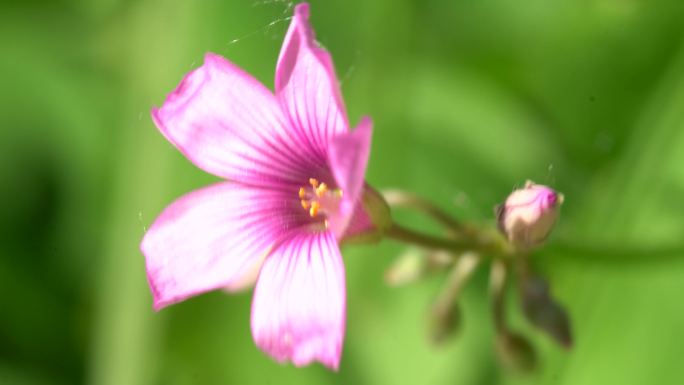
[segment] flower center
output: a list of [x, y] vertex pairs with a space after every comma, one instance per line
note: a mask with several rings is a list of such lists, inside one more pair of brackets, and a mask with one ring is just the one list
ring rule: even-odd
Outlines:
[[[322, 216], [327, 217], [337, 212], [340, 200], [344, 192], [340, 189], [330, 189], [326, 183], [322, 183], [314, 178], [309, 178], [309, 186], [301, 187], [298, 194], [302, 208], [308, 211], [311, 218], [316, 218]], [[325, 222], [327, 228], [327, 218]]]

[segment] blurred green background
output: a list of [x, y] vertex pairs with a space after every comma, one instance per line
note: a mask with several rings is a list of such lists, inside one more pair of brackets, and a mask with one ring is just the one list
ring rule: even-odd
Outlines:
[[[281, 1], [10, 0], [0, 7], [0, 384], [310, 384], [333, 383], [378, 384], [673, 384], [684, 379], [684, 310], [680, 296], [684, 293], [684, 44], [684, 3], [678, 0], [542, 0], [312, 1], [312, 20], [319, 40], [333, 55], [352, 123], [365, 113], [374, 117], [375, 133], [368, 179], [377, 188], [402, 187], [429, 197], [458, 217], [485, 223], [492, 221], [492, 207], [528, 178], [556, 187], [567, 195], [562, 220], [548, 248], [535, 255], [535, 268], [550, 280], [553, 291], [572, 316], [576, 345], [568, 352], [529, 328], [518, 314], [515, 295], [509, 301], [513, 325], [532, 339], [540, 356], [540, 369], [527, 376], [506, 371], [496, 362], [487, 294], [487, 271], [479, 271], [462, 296], [463, 331], [446, 345], [436, 349], [426, 340], [427, 311], [445, 278], [441, 274], [398, 290], [385, 286], [382, 273], [403, 247], [393, 242], [344, 249], [348, 280], [348, 327], [340, 373], [331, 373], [318, 364], [302, 369], [276, 364], [254, 347], [249, 330], [250, 294], [210, 293], [154, 313], [138, 245], [146, 227], [174, 198], [216, 180], [188, 163], [156, 130], [148, 114], [210, 50], [228, 57], [272, 88], [274, 67], [293, 4]], [[427, 221], [399, 214], [398, 218], [433, 231]]]

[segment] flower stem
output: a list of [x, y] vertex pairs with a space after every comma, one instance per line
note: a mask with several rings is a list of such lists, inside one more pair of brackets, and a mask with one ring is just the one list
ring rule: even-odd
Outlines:
[[428, 215], [449, 229], [456, 232], [462, 232], [465, 230], [465, 226], [461, 223], [453, 218], [433, 203], [414, 194], [399, 190], [394, 189], [390, 190], [383, 190], [382, 195], [390, 207], [404, 207], [416, 209]]
[[456, 240], [438, 237], [417, 232], [413, 230], [404, 227], [394, 222], [384, 234], [389, 238], [431, 249], [445, 250], [451, 252], [459, 254], [469, 251], [482, 252], [488, 253], [497, 252], [493, 244], [483, 244], [473, 240], [467, 239], [462, 239]]
[[435, 303], [435, 307], [446, 308], [453, 305], [457, 298], [462, 288], [468, 279], [475, 270], [479, 263], [479, 256], [474, 253], [464, 253], [452, 269], [447, 279], [446, 284], [440, 293]]
[[496, 261], [492, 263], [490, 274], [490, 293], [491, 299], [492, 315], [497, 333], [501, 335], [505, 335], [510, 333], [506, 324], [504, 306], [504, 300], [505, 288], [507, 277], [507, 273], [505, 265], [500, 261]]
[[450, 336], [456, 333], [460, 327], [461, 320], [462, 316], [457, 301], [459, 295], [466, 282], [475, 270], [479, 263], [479, 257], [476, 253], [468, 252], [463, 254], [455, 263], [448, 276], [445, 284], [432, 306], [431, 311], [432, 328], [431, 329], [431, 336], [434, 342], [438, 344], [443, 342]]

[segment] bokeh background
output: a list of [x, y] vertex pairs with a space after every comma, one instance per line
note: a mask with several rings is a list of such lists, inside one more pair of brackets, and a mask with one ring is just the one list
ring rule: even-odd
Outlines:
[[[485, 269], [480, 270], [460, 298], [464, 325], [457, 337], [437, 349], [427, 341], [427, 311], [445, 277], [438, 274], [398, 290], [383, 283], [384, 270], [403, 249], [396, 243], [344, 248], [348, 280], [348, 327], [340, 373], [332, 373], [317, 365], [300, 369], [275, 363], [254, 347], [249, 330], [250, 294], [210, 293], [154, 313], [138, 245], [146, 227], [174, 198], [216, 180], [193, 166], [158, 133], [148, 114], [210, 50], [226, 56], [272, 87], [275, 64], [293, 3], [267, 0], [147, 1], [9, 0], [0, 6], [0, 384], [357, 384], [673, 384], [684, 380], [684, 307], [684, 165], [684, 3], [677, 0], [584, 0], [551, 2], [540, 0], [312, 1], [312, 19], [319, 41], [332, 52], [352, 123], [369, 113], [376, 123], [368, 180], [377, 188], [402, 187], [428, 197], [459, 218], [492, 224], [492, 207], [528, 178], [554, 186], [567, 195], [562, 218], [548, 248], [535, 255], [534, 268], [550, 280], [554, 295], [565, 304], [572, 317], [576, 345], [567, 352], [523, 322], [515, 295], [508, 301], [513, 326], [533, 340], [540, 358], [539, 369], [525, 375], [502, 369], [495, 357]], [[399, 213], [398, 220], [429, 231], [435, 230], [428, 221]]]

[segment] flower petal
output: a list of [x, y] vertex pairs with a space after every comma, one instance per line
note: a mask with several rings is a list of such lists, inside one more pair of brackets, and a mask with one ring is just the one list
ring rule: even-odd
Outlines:
[[[204, 65], [189, 73], [174, 92], [170, 94], [161, 108], [152, 110], [153, 119], [165, 137], [199, 167], [212, 174], [235, 181], [257, 185], [271, 185], [278, 182], [294, 182], [298, 183], [309, 178], [311, 166], [317, 159], [306, 153], [307, 147], [300, 144], [307, 139], [297, 137], [274, 95], [257, 80], [227, 60], [215, 54], [206, 54]], [[319, 166], [324, 163], [318, 158]]]
[[157, 310], [165, 306], [213, 289], [229, 287], [236, 289], [248, 281], [255, 265], [261, 262], [263, 256], [268, 253], [273, 245], [294, 229], [306, 219], [305, 215], [296, 216], [304, 210], [293, 210], [287, 203], [293, 200], [282, 192], [250, 187], [231, 183], [219, 183], [193, 192], [180, 198], [165, 209], [146, 233], [141, 245], [141, 249], [146, 258], [146, 264], [149, 283], [154, 297], [154, 306]]
[[339, 239], [344, 232], [358, 202], [364, 183], [365, 173], [369, 157], [372, 132], [372, 120], [365, 116], [354, 131], [337, 136], [330, 144], [329, 161], [335, 181], [344, 193], [343, 197], [340, 203], [339, 215], [330, 218], [330, 227]]
[[349, 126], [343, 101], [331, 57], [327, 51], [319, 46], [314, 39], [314, 33], [308, 21], [310, 7], [305, 3], [297, 5], [278, 60], [275, 82], [276, 95], [280, 101], [294, 128], [307, 138], [309, 146], [321, 155], [325, 155], [328, 142], [336, 135], [347, 131]]
[[280, 362], [291, 361], [297, 366], [303, 366], [317, 360], [333, 370], [338, 370], [345, 328], [345, 285], [344, 268], [337, 242], [333, 234], [329, 232], [319, 233], [301, 233], [290, 238], [277, 248], [265, 261], [255, 288], [251, 316], [252, 333], [256, 343], [261, 349]]

